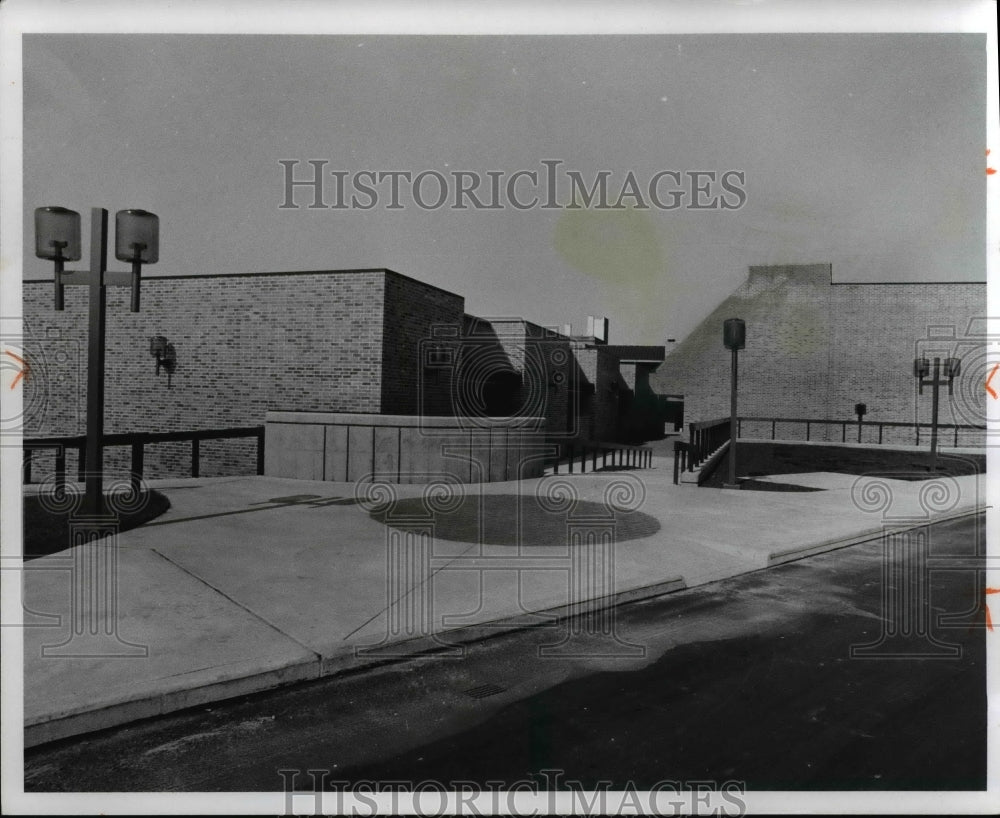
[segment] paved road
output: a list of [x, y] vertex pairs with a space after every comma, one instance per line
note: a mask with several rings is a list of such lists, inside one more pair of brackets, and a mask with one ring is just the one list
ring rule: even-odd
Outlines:
[[[740, 780], [750, 789], [982, 789], [985, 785], [986, 710], [985, 653], [984, 574], [967, 571], [934, 571], [930, 576], [931, 602], [937, 612], [958, 614], [948, 626], [935, 625], [933, 636], [961, 648], [960, 658], [851, 659], [850, 645], [875, 641], [882, 632], [883, 544], [875, 541], [619, 609], [614, 625], [619, 642], [586, 632], [568, 643], [580, 656], [539, 656], [539, 646], [557, 642], [566, 629], [540, 629], [503, 636], [468, 647], [463, 658], [422, 659], [258, 695], [36, 748], [26, 753], [26, 788], [30, 791], [280, 791], [279, 769], [329, 769], [333, 780], [518, 781], [552, 768], [590, 788], [607, 779], [615, 790], [631, 783], [641, 791], [662, 780]], [[929, 527], [934, 558], [984, 551], [983, 519], [980, 515]]]

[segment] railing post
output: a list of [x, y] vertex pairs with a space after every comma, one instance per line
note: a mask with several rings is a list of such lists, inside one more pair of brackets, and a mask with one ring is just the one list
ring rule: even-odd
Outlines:
[[132, 442], [131, 451], [131, 467], [130, 484], [132, 493], [137, 497], [141, 488], [141, 479], [143, 475], [144, 467], [144, 444], [140, 441]]
[[200, 469], [200, 440], [196, 437], [192, 437], [191, 442], [191, 477], [199, 477]]
[[606, 468], [607, 466], [607, 449], [605, 448], [603, 449], [602, 450], [602, 468]]
[[776, 420], [772, 418], [772, 440], [776, 440]]
[[958, 435], [959, 427], [956, 423], [955, 427], [954, 438], [954, 447], [957, 448], [958, 446]]
[[260, 427], [257, 437], [257, 474], [261, 476], [265, 474], [265, 427]]
[[595, 447], [592, 452], [593, 459], [592, 464], [592, 471], [597, 471], [597, 463], [598, 451], [596, 447]]
[[580, 474], [585, 474], [586, 466], [587, 452], [587, 448], [585, 444], [581, 448]]
[[66, 478], [66, 446], [60, 445], [56, 452], [55, 468], [56, 478], [56, 489], [61, 492], [65, 490]]
[[915, 423], [916, 433], [916, 445], [919, 446], [920, 444], [920, 427], [918, 422], [916, 425]]
[[679, 482], [679, 466], [680, 452], [677, 445], [680, 442], [675, 440], [673, 469], [673, 482], [676, 486]]
[[573, 475], [574, 471], [574, 448], [575, 448], [573, 444], [568, 444], [568, 473]]
[[878, 443], [882, 445], [883, 439], [883, 424], [879, 423], [879, 434]]
[[842, 443], [846, 443], [846, 422], [845, 422], [843, 423], [842, 424]]
[[808, 442], [810, 439], [810, 428], [811, 424], [810, 421], [806, 421], [806, 441]]

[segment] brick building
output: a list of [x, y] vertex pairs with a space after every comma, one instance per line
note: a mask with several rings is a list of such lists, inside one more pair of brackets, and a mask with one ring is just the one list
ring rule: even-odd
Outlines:
[[[263, 425], [268, 410], [408, 416], [542, 416], [549, 439], [632, 440], [657, 436], [663, 429], [643, 411], [643, 369], [663, 359], [663, 347], [615, 347], [596, 337], [572, 337], [519, 319], [484, 319], [465, 314], [463, 297], [386, 269], [199, 276], [150, 277], [143, 280], [141, 313], [129, 312], [127, 288], [108, 288], [105, 432], [176, 431]], [[85, 430], [87, 314], [87, 287], [66, 287], [64, 312], [53, 311], [51, 282], [24, 282], [24, 346], [32, 373], [25, 385], [25, 437], [83, 434]], [[206, 476], [252, 471], [255, 462], [251, 440], [206, 441], [201, 447], [201, 473]], [[186, 473], [190, 455], [186, 443], [162, 443], [148, 446], [145, 471], [152, 476]], [[149, 339], [160, 335], [175, 348], [174, 372], [157, 374]], [[111, 446], [105, 455], [109, 470], [127, 468], [127, 451]], [[74, 469], [72, 451], [66, 466]]]
[[[746, 321], [747, 343], [739, 358], [739, 415], [744, 416], [832, 419], [853, 419], [855, 403], [867, 403], [866, 421], [930, 422], [930, 394], [918, 395], [912, 364], [916, 356], [960, 357], [963, 369], [952, 396], [941, 395], [941, 423], [984, 424], [986, 415], [984, 382], [988, 373], [985, 336], [986, 283], [922, 284], [834, 284], [829, 263], [759, 267], [750, 267], [746, 282], [722, 302], [696, 329], [674, 347], [649, 378], [653, 393], [683, 395], [685, 421], [703, 421], [729, 415], [730, 357], [722, 342], [723, 321], [734, 316]], [[914, 443], [911, 431], [886, 430], [885, 442]], [[743, 434], [770, 434], [770, 424], [747, 424]], [[963, 433], [960, 443], [980, 443], [981, 433]], [[825, 430], [840, 440], [840, 427]], [[823, 428], [815, 428], [813, 438], [822, 440]], [[789, 433], [791, 425], [777, 431]]]

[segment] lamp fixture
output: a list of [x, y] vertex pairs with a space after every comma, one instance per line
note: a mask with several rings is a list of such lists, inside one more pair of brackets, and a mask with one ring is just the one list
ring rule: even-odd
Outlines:
[[150, 338], [150, 355], [156, 358], [156, 375], [159, 375], [161, 368], [167, 372], [168, 376], [168, 386], [170, 386], [170, 377], [174, 371], [176, 366], [176, 351], [174, 345], [168, 342], [166, 338], [158, 335]]

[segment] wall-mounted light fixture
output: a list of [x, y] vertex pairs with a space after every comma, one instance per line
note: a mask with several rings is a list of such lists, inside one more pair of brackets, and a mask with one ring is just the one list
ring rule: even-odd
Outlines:
[[174, 345], [168, 342], [164, 336], [155, 336], [150, 339], [150, 353], [156, 360], [156, 375], [158, 376], [162, 367], [168, 374], [168, 386], [170, 386], [170, 377], [175, 369], [176, 363], [176, 353]]

